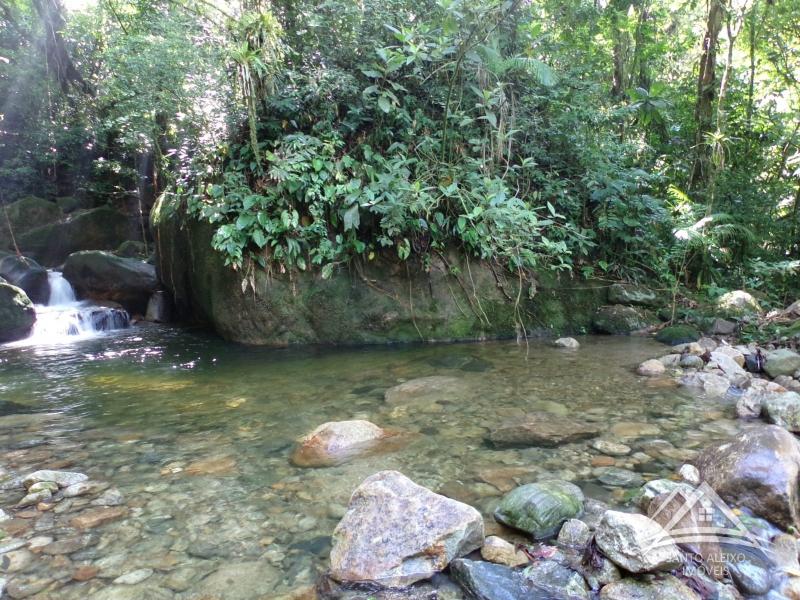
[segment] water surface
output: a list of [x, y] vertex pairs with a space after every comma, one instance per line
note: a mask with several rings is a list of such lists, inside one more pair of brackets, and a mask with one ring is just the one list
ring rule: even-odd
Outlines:
[[[737, 426], [722, 401], [695, 397], [663, 381], [648, 381], [633, 374], [640, 361], [664, 353], [664, 347], [646, 338], [583, 337], [578, 352], [552, 348], [544, 342], [521, 345], [511, 341], [456, 345], [274, 350], [233, 345], [201, 333], [146, 326], [55, 346], [0, 347], [0, 414], [27, 412], [56, 413], [39, 423], [0, 429], [0, 465], [12, 474], [53, 466], [81, 471], [121, 492], [129, 515], [83, 534], [83, 546], [73, 553], [38, 557], [16, 577], [48, 581], [60, 598], [199, 598], [218, 584], [221, 565], [235, 575], [222, 598], [272, 597], [313, 582], [326, 566], [330, 536], [354, 488], [367, 476], [382, 469], [397, 469], [424, 486], [474, 505], [486, 515], [488, 529], [495, 530], [490, 514], [502, 492], [518, 484], [554, 476], [574, 480], [590, 496], [620, 506], [632, 495], [627, 487], [600, 482], [602, 466], [612, 462], [647, 479], [668, 475], [698, 448], [735, 433]], [[327, 469], [299, 469], [287, 461], [294, 440], [327, 420], [363, 419], [410, 434], [403, 448]], [[603, 438], [628, 443], [632, 454], [612, 459], [604, 458], [585, 441], [554, 448], [492, 449], [483, 441], [490, 428], [533, 411], [549, 412], [554, 420], [575, 418], [600, 424]], [[403, 381], [432, 374], [457, 377], [457, 389], [433, 402], [388, 405], [384, 400], [384, 390]], [[76, 537], [67, 520], [89, 500], [79, 499], [61, 513], [29, 519], [30, 527], [18, 536], [42, 535], [59, 539]], [[139, 569], [153, 569], [153, 574], [137, 585], [111, 584], [116, 577]], [[70, 579], [78, 566], [97, 566], [100, 574], [84, 583]], [[22, 494], [0, 491], [0, 507], [8, 509]]]

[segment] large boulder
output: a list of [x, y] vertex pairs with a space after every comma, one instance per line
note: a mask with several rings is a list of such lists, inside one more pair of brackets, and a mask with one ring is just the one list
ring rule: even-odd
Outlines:
[[641, 310], [633, 307], [618, 304], [600, 307], [594, 317], [593, 322], [594, 329], [600, 333], [616, 335], [627, 334], [644, 329], [653, 324], [654, 324], [654, 319]]
[[656, 340], [665, 344], [672, 346], [694, 342], [696, 342], [701, 338], [701, 333], [694, 326], [685, 324], [678, 324], [665, 327], [656, 334]]
[[50, 290], [48, 280], [48, 274], [46, 270], [32, 259], [22, 256], [10, 255], [0, 259], [0, 274], [7, 282], [24, 290], [33, 303], [40, 304], [47, 304]]
[[319, 467], [339, 465], [375, 450], [391, 435], [378, 426], [368, 421], [362, 420], [328, 422], [321, 425], [299, 440], [291, 456], [291, 462], [297, 466], [306, 467]]
[[595, 437], [600, 434], [600, 429], [596, 424], [563, 417], [546, 412], [536, 412], [503, 424], [492, 430], [487, 437], [487, 441], [496, 448], [523, 447], [535, 446], [546, 447], [553, 447]]
[[[13, 249], [13, 239], [19, 240], [20, 236], [34, 228], [59, 221], [62, 217], [62, 211], [56, 203], [33, 196], [29, 196], [20, 199], [4, 207], [3, 214], [0, 218], [0, 248], [5, 249]], [[9, 231], [9, 222], [12, 227]]]
[[505, 525], [525, 532], [537, 539], [543, 539], [556, 535], [564, 522], [582, 515], [584, 505], [584, 497], [582, 491], [574, 484], [560, 480], [545, 480], [518, 487], [504, 496], [498, 505], [494, 513], [495, 520]]
[[735, 290], [722, 295], [716, 302], [716, 307], [724, 317], [736, 317], [752, 315], [761, 313], [762, 309], [754, 297], [750, 294], [742, 290]]
[[135, 227], [127, 217], [110, 207], [106, 206], [71, 215], [68, 221], [41, 226], [31, 230], [17, 238], [18, 246], [24, 254], [32, 257], [43, 265], [50, 267], [61, 265], [71, 253], [83, 250], [114, 250], [125, 240], [136, 236]]
[[330, 575], [339, 582], [368, 583], [389, 587], [401, 587], [428, 578], [447, 567], [451, 560], [465, 555], [481, 546], [484, 538], [484, 524], [481, 515], [474, 508], [437, 494], [415, 483], [397, 471], [383, 471], [367, 478], [353, 493], [346, 513], [333, 532]]
[[792, 376], [800, 367], [800, 354], [788, 349], [777, 349], [766, 354], [765, 359], [764, 369], [770, 377], [787, 376]]
[[132, 313], [142, 314], [146, 312], [149, 298], [159, 285], [154, 266], [140, 260], [120, 257], [108, 252], [100, 251], [82, 251], [70, 255], [64, 266], [63, 275], [72, 285], [79, 297], [97, 300], [110, 300], [120, 304]]
[[28, 336], [36, 320], [36, 313], [32, 302], [22, 289], [7, 283], [0, 283], [0, 343], [18, 340]]
[[735, 439], [708, 447], [693, 461], [699, 471], [701, 479], [710, 485], [720, 497], [732, 506], [748, 508], [755, 514], [785, 529], [791, 527], [800, 528], [800, 448], [800, 442], [790, 433], [777, 425], [766, 425], [745, 431]]
[[610, 286], [608, 297], [610, 303], [624, 305], [637, 305], [649, 307], [659, 307], [661, 303], [656, 293], [652, 290], [643, 286], [639, 286], [631, 284], [624, 284], [618, 283]]
[[683, 563], [683, 555], [666, 530], [655, 521], [643, 515], [609, 510], [605, 512], [596, 531], [595, 541], [604, 555], [621, 568], [632, 573], [641, 573], [672, 570]]
[[177, 318], [211, 324], [222, 337], [242, 343], [278, 346], [323, 343], [371, 343], [470, 340], [515, 336], [521, 318], [530, 332], [551, 334], [555, 331], [580, 331], [590, 328], [593, 312], [605, 301], [607, 290], [601, 282], [582, 282], [578, 291], [568, 277], [539, 272], [535, 285], [536, 293], [517, 302], [518, 278], [481, 260], [469, 259], [455, 249], [432, 254], [427, 262], [413, 258], [399, 262], [395, 253], [377, 252], [372, 260], [354, 259], [352, 268], [338, 268], [325, 280], [318, 269], [283, 273], [275, 264], [271, 270], [255, 267], [243, 290], [243, 274], [225, 265], [223, 255], [213, 250], [211, 242], [215, 227], [188, 217], [165, 194], [151, 213], [160, 279], [174, 297]]

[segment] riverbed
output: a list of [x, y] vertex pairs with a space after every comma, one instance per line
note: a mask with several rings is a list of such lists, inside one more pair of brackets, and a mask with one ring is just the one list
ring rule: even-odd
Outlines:
[[[90, 506], [90, 498], [68, 499], [49, 512], [26, 511], [1, 525], [8, 534], [0, 542], [35, 537], [72, 541], [59, 552], [32, 553], [24, 567], [5, 576], [44, 586], [32, 598], [76, 599], [202, 598], [204, 593], [234, 600], [277, 596], [313, 583], [326, 568], [331, 533], [344, 512], [352, 490], [369, 474], [395, 468], [424, 486], [477, 507], [491, 525], [494, 506], [504, 492], [520, 484], [551, 477], [572, 480], [591, 498], [625, 508], [643, 480], [667, 476], [708, 443], [735, 435], [739, 427], [726, 401], [695, 396], [665, 380], [648, 380], [634, 374], [639, 362], [663, 354], [664, 346], [642, 337], [583, 337], [578, 351], [555, 348], [545, 341], [350, 348], [263, 349], [230, 344], [201, 332], [147, 325], [67, 343], [0, 346], [0, 480], [47, 467], [79, 471], [115, 495], [121, 517], [79, 532], [68, 524], [72, 515]], [[288, 462], [294, 440], [324, 422], [361, 418], [408, 435], [390, 451], [329, 468], [301, 469]], [[554, 421], [574, 419], [596, 423], [602, 430], [601, 438], [630, 446], [627, 456], [607, 456], [594, 449], [590, 440], [553, 447], [494, 449], [484, 439], [491, 428], [531, 412], [547, 413]], [[459, 386], [421, 403], [386, 403], [384, 391], [404, 381], [433, 375], [455, 377]], [[0, 507], [7, 511], [22, 495], [21, 489], [0, 490]], [[80, 567], [92, 576], [78, 582], [73, 577]]]

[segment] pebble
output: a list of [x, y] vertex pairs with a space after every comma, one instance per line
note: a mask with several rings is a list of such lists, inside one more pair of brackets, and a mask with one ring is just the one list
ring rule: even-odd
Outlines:
[[680, 467], [678, 474], [684, 482], [694, 486], [700, 485], [701, 481], [700, 475], [698, 469], [693, 465], [689, 464], [685, 464]]
[[145, 568], [129, 572], [113, 580], [113, 584], [124, 585], [135, 585], [144, 581], [153, 575], [153, 569]]
[[590, 444], [594, 449], [604, 454], [611, 456], [623, 456], [628, 454], [631, 452], [631, 448], [625, 444], [608, 440], [600, 439], [596, 439]]
[[70, 519], [70, 525], [78, 529], [84, 529], [93, 528], [101, 525], [121, 518], [127, 515], [128, 511], [126, 507], [110, 507], [108, 508], [101, 508], [89, 509]]
[[31, 551], [35, 553], [39, 553], [44, 547], [52, 543], [55, 540], [51, 537], [47, 536], [36, 536], [28, 541], [28, 547]]
[[79, 582], [82, 582], [90, 580], [97, 576], [99, 572], [99, 568], [95, 566], [89, 565], [81, 565], [74, 571], [72, 575], [72, 579]]

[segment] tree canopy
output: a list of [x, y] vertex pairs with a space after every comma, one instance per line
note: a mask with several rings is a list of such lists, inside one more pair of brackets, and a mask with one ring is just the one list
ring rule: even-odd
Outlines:
[[382, 254], [416, 262], [454, 247], [530, 278], [544, 269], [581, 276], [661, 281], [664, 286], [687, 285], [713, 294], [728, 286], [746, 286], [784, 300], [798, 292], [800, 167], [800, 0], [600, 0], [359, 0], [100, 0], [77, 7], [54, 0], [0, 0], [0, 201], [9, 202], [31, 193], [53, 196], [80, 193], [118, 203], [135, 190], [147, 211], [159, 194], [170, 207], [214, 224], [214, 247], [237, 269], [319, 270], [327, 278], [337, 266]]

